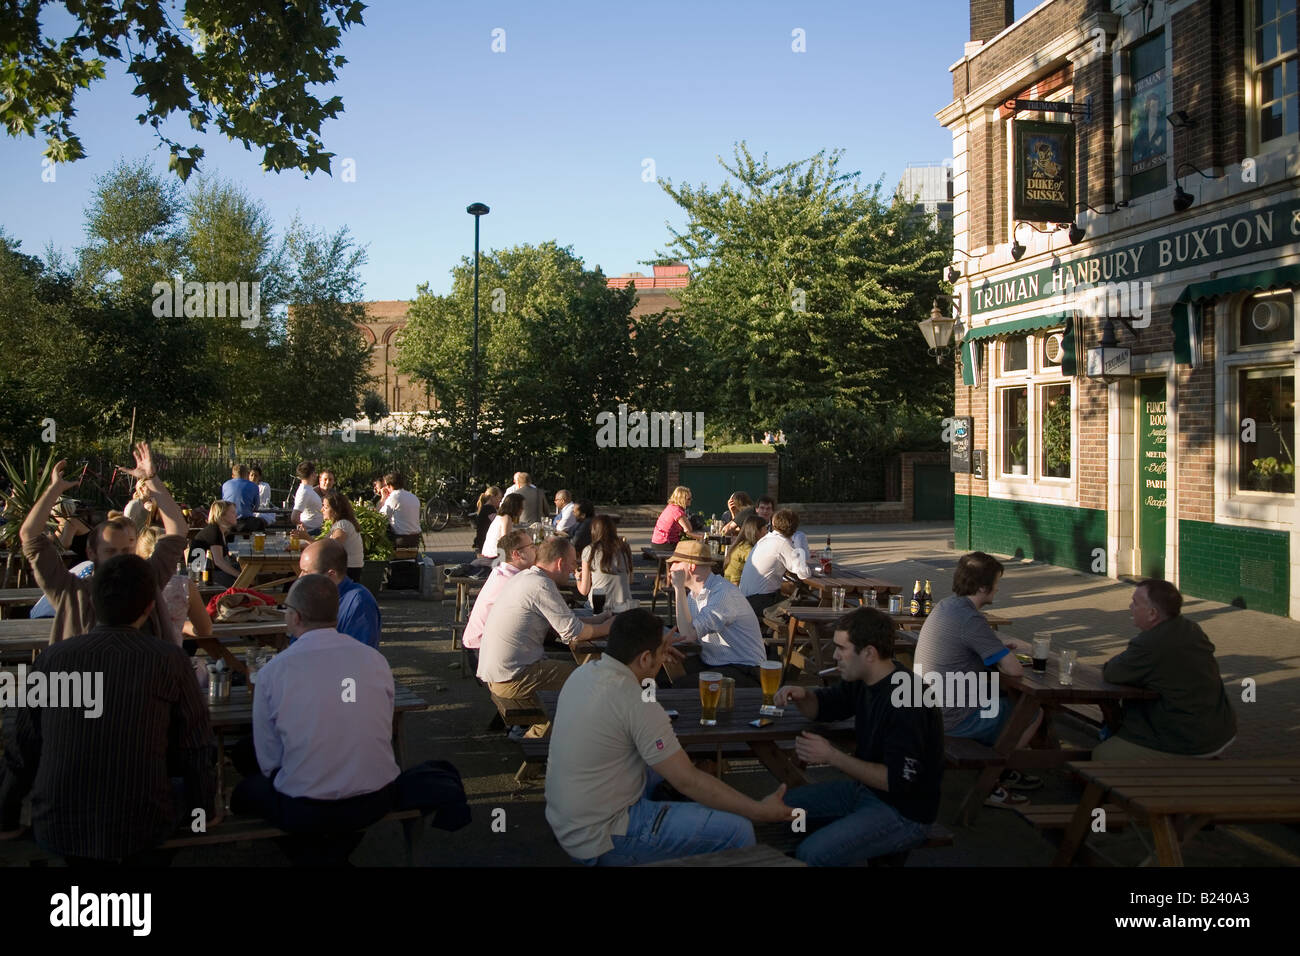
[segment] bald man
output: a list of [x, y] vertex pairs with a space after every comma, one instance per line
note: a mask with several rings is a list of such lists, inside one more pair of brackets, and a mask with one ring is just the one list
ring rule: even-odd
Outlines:
[[377, 650], [382, 626], [380, 610], [375, 599], [365, 587], [348, 577], [346, 549], [339, 541], [327, 538], [308, 545], [301, 553], [299, 563], [300, 575], [318, 574], [326, 576], [336, 585], [338, 594], [337, 630]]

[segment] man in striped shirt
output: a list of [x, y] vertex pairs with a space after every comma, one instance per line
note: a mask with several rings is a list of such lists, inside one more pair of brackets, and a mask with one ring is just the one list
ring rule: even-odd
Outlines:
[[154, 608], [156, 592], [152, 570], [144, 558], [121, 554], [99, 565], [91, 583], [96, 625], [91, 631], [50, 646], [33, 667], [50, 685], [66, 675], [102, 675], [102, 710], [97, 717], [76, 706], [20, 706], [5, 717], [12, 734], [6, 742], [0, 788], [0, 840], [19, 836], [21, 800], [31, 792], [33, 837], [46, 851], [67, 857], [71, 864], [154, 864], [167, 862], [157, 848], [181, 822], [190, 823], [201, 810], [207, 827], [214, 824], [215, 768], [208, 714], [189, 660], [180, 647], [140, 630]]

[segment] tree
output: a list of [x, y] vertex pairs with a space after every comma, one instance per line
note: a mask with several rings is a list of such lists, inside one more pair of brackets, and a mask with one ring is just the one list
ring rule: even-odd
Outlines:
[[671, 252], [692, 265], [692, 283], [682, 291], [681, 328], [694, 341], [692, 371], [713, 383], [713, 409], [723, 425], [740, 432], [775, 427], [791, 409], [814, 407], [827, 400], [867, 415], [910, 404], [936, 419], [951, 400], [951, 373], [929, 361], [914, 323], [929, 313], [932, 299], [941, 291], [938, 276], [948, 258], [944, 235], [909, 217], [910, 205], [882, 200], [879, 181], [869, 191], [858, 188], [858, 173], [841, 173], [839, 150], [776, 167], [753, 157], [743, 142], [736, 146], [734, 165], [718, 160], [732, 179], [716, 190], [661, 181], [662, 188], [689, 214], [686, 228], [672, 231]]
[[136, 121], [151, 125], [170, 152], [169, 168], [185, 181], [204, 154], [199, 146], [186, 147], [163, 133], [162, 123], [174, 113], [186, 114], [190, 127], [204, 133], [210, 124], [231, 139], [263, 148], [263, 169], [329, 170], [330, 157], [318, 135], [323, 121], [337, 116], [344, 107], [337, 95], [322, 104], [307, 86], [332, 83], [347, 59], [336, 54], [343, 30], [363, 23], [364, 4], [350, 0], [300, 0], [271, 4], [247, 0], [187, 0], [182, 26], [173, 22], [174, 5], [160, 0], [67, 0], [63, 5], [78, 23], [69, 36], [48, 36], [40, 13], [50, 0], [30, 0], [0, 5], [0, 102], [8, 102], [2, 120], [10, 136], [35, 136], [37, 124], [49, 143], [43, 154], [58, 163], [80, 160], [86, 152], [71, 127], [75, 94], [105, 76], [105, 60], [127, 61], [127, 72], [138, 80], [133, 92], [147, 104]]
[[359, 329], [365, 318], [360, 270], [367, 260], [365, 249], [356, 246], [345, 226], [332, 235], [307, 227], [295, 218], [287, 233], [285, 266], [290, 276], [285, 298], [291, 303], [280, 338], [271, 346], [266, 412], [273, 410], [275, 422], [302, 433], [356, 416], [362, 396], [372, 383], [369, 368], [370, 351]]
[[184, 203], [178, 184], [159, 175], [147, 159], [120, 162], [96, 181], [93, 197], [85, 212], [87, 243], [77, 251], [81, 280], [88, 285], [103, 291], [116, 303], [132, 303], [149, 296], [154, 281], [168, 281], [181, 267], [184, 238], [180, 223]]
[[[596, 414], [613, 408], [630, 393], [635, 357], [629, 338], [634, 292], [608, 288], [600, 270], [588, 271], [570, 249], [550, 240], [539, 246], [524, 245], [488, 253], [480, 258], [480, 449], [501, 445], [520, 455], [583, 451], [594, 448]], [[408, 312], [398, 369], [429, 384], [448, 423], [448, 436], [463, 456], [468, 457], [473, 386], [473, 261], [465, 258], [454, 268], [452, 293], [437, 297], [422, 284]]]

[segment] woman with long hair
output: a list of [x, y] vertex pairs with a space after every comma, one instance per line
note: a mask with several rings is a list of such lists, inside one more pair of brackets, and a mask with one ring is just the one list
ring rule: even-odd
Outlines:
[[724, 573], [725, 577], [734, 584], [739, 585], [745, 563], [750, 553], [759, 540], [767, 534], [767, 524], [764, 518], [751, 514], [741, 525], [737, 540], [728, 551]]
[[588, 605], [592, 604], [591, 595], [598, 591], [606, 595], [604, 609], [617, 613], [640, 606], [631, 594], [630, 576], [632, 561], [631, 551], [626, 541], [617, 535], [614, 523], [607, 515], [597, 515], [592, 519], [590, 545], [584, 548], [581, 557], [581, 568], [577, 586], [579, 593], [588, 597]]
[[663, 547], [674, 546], [684, 536], [701, 540], [706, 538], [706, 533], [693, 531], [686, 510], [691, 505], [692, 493], [687, 486], [677, 486], [673, 491], [665, 508], [657, 520], [650, 543]]
[[193, 538], [192, 546], [207, 549], [211, 560], [211, 574], [212, 582], [223, 587], [231, 587], [241, 571], [228, 557], [228, 538], [237, 521], [236, 507], [233, 502], [219, 500], [212, 503], [209, 512], [208, 524]]
[[477, 555], [479, 554], [489, 527], [496, 513], [502, 499], [503, 491], [499, 486], [491, 485], [478, 498], [476, 506], [476, 532], [472, 547]]
[[497, 513], [486, 532], [481, 550], [473, 563], [481, 567], [489, 567], [499, 563], [498, 544], [501, 538], [515, 528], [524, 508], [524, 498], [520, 495], [511, 495], [504, 498], [499, 504]]
[[346, 548], [348, 560], [347, 574], [353, 580], [360, 583], [364, 564], [364, 546], [353, 507], [344, 495], [335, 490], [327, 492], [322, 500], [322, 513], [325, 520], [331, 523], [330, 538], [338, 541]]

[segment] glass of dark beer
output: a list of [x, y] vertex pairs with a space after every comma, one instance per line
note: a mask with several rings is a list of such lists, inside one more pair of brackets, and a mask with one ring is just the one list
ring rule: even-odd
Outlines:
[[607, 596], [605, 592], [601, 591], [593, 591], [591, 597], [593, 611], [597, 614], [602, 613], [606, 604]]
[[1032, 665], [1034, 671], [1042, 673], [1046, 672], [1052, 637], [1051, 632], [1043, 632], [1034, 635], [1032, 643]]

